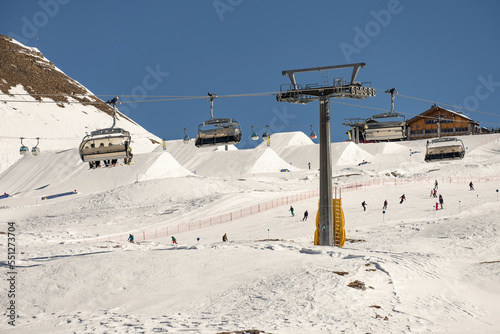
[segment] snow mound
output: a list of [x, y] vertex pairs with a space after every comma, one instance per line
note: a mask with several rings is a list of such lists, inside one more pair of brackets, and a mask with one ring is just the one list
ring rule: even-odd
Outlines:
[[[182, 141], [184, 140], [173, 140], [165, 142], [165, 147], [166, 151], [170, 153], [175, 159], [178, 163], [185, 167], [188, 165], [191, 160], [195, 159], [197, 155], [208, 152], [214, 152], [225, 151], [225, 146], [215, 146], [205, 147], [199, 148], [194, 145], [194, 140], [190, 140], [187, 144]], [[228, 145], [228, 151], [238, 150], [234, 145]], [[156, 151], [163, 151], [161, 146], [156, 149]]]
[[199, 175], [217, 177], [227, 177], [231, 176], [236, 177], [247, 176], [256, 173], [278, 173], [282, 169], [287, 169], [290, 171], [296, 171], [300, 169], [292, 166], [279, 157], [273, 150], [267, 148], [263, 149], [238, 150], [230, 151], [206, 152], [198, 155], [188, 163], [185, 167]]
[[357, 164], [363, 161], [363, 160], [368, 161], [373, 156], [362, 149], [357, 145], [352, 142], [345, 142], [343, 143], [335, 143], [332, 148], [333, 162], [334, 165], [352, 165]]
[[[275, 133], [270, 136], [270, 147], [279, 155], [281, 155], [282, 151], [286, 148], [290, 146], [300, 146], [314, 144], [314, 143], [305, 133], [298, 131], [297, 132]], [[261, 148], [267, 147], [267, 141], [265, 141], [256, 147]]]
[[157, 157], [147, 171], [139, 177], [139, 181], [143, 181], [163, 178], [174, 177], [180, 177], [190, 175], [192, 174], [189, 171], [180, 165], [168, 152], [155, 153], [156, 152], [149, 155], [153, 156], [157, 155]]

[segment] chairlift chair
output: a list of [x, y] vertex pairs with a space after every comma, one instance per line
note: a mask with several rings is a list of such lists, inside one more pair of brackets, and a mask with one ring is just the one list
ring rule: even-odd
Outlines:
[[213, 118], [213, 100], [218, 97], [216, 94], [209, 94], [210, 106], [210, 112], [211, 118], [199, 125], [197, 137], [195, 141], [195, 146], [199, 147], [238, 144], [242, 138], [242, 133], [240, 125], [236, 120], [228, 118]]
[[37, 155], [40, 153], [40, 149], [38, 147], [39, 142], [39, 138], [35, 138], [37, 139], [37, 143], [36, 146], [32, 147], [32, 151], [31, 149], [32, 154], [36, 156]]
[[27, 155], [29, 152], [29, 148], [23, 144], [23, 139], [25, 138], [21, 137], [20, 139], [21, 141], [20, 154], [23, 155]]
[[128, 159], [132, 157], [131, 144], [131, 136], [129, 132], [121, 128], [115, 128], [116, 118], [116, 102], [118, 97], [113, 98], [115, 99], [105, 102], [113, 105], [113, 124], [110, 128], [100, 129], [91, 132], [89, 136], [88, 133], [83, 139], [79, 147], [79, 151], [82, 161], [86, 162], [103, 161], [123, 158]]
[[[402, 140], [406, 138], [406, 120], [404, 116], [398, 113], [394, 112], [394, 98], [397, 93], [394, 88], [390, 89], [385, 92], [391, 94], [391, 110], [387, 113], [377, 114], [366, 120], [364, 124], [364, 136], [365, 140], [381, 141]], [[378, 121], [380, 120], [389, 118], [396, 119], [398, 120], [382, 121]]]
[[84, 137], [79, 147], [79, 151], [82, 161], [86, 162], [101, 161], [125, 158], [131, 158], [131, 149], [130, 145], [131, 139], [130, 133], [120, 128], [108, 128], [94, 131]]
[[251, 139], [254, 140], [258, 140], [259, 138], [258, 134], [254, 131], [254, 126], [251, 126], [252, 130], [252, 132]]
[[309, 126], [311, 127], [311, 131], [310, 136], [311, 139], [315, 139], [317, 138], [317, 134], [313, 131], [313, 125]]
[[465, 155], [465, 148], [463, 142], [459, 139], [452, 137], [447, 137], [443, 138], [439, 138], [427, 141], [426, 148], [426, 152], [424, 160], [427, 162], [432, 161], [450, 160], [459, 159], [463, 159]]
[[270, 126], [266, 125], [266, 132], [262, 134], [262, 138], [265, 139], [266, 139], [270, 136], [269, 131], [269, 127]]

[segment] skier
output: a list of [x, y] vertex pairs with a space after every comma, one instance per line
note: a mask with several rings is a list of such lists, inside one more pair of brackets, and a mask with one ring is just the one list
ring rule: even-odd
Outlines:
[[124, 158], [124, 164], [131, 164], [133, 156], [132, 151], [130, 146], [128, 146], [128, 150], [127, 148], [129, 154], [129, 158]]
[[439, 181], [435, 180], [434, 189], [438, 189], [438, 182]]
[[291, 213], [292, 217], [294, 217], [294, 209], [291, 205], [289, 210]]
[[308, 167], [310, 171], [311, 168], [311, 164], [312, 163], [308, 162]]
[[438, 202], [436, 202], [435, 205], [435, 209], [438, 210]]
[[364, 201], [363, 200], [362, 204], [361, 204], [364, 210], [365, 211], [366, 211], [366, 207], [367, 203]]
[[469, 190], [474, 190], [473, 182], [471, 181], [469, 184]]
[[134, 243], [134, 236], [131, 234], [129, 234], [128, 240], [130, 243]]
[[443, 209], [443, 205], [444, 201], [442, 196], [440, 193], [439, 197], [439, 201], [441, 209]]
[[387, 208], [388, 203], [387, 200], [384, 200], [383, 210], [386, 210]]
[[170, 237], [172, 238], [172, 242], [173, 244], [177, 244], [176, 238], [174, 236]]
[[435, 188], [433, 191], [433, 197], [437, 198], [437, 191]]
[[227, 242], [228, 240], [227, 233], [225, 233], [222, 238], [223, 242]]
[[308, 216], [308, 212], [307, 209], [304, 213], [303, 221], [307, 221]]
[[406, 199], [405, 194], [403, 194], [400, 198], [400, 203], [398, 204], [402, 204], [404, 200], [405, 202]]

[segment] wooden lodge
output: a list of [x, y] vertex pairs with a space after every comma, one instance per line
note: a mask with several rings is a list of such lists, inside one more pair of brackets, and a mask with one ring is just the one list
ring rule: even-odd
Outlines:
[[407, 139], [411, 140], [451, 136], [457, 136], [473, 134], [477, 134], [481, 132], [481, 128], [479, 127], [479, 123], [474, 121], [461, 113], [442, 108], [434, 104], [431, 108], [417, 116], [410, 119], [406, 122], [407, 134]]

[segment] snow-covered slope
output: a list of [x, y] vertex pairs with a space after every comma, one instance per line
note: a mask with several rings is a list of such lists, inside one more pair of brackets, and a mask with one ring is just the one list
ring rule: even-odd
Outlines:
[[[500, 304], [500, 272], [497, 192], [500, 180], [500, 156], [498, 136], [468, 138], [474, 149], [461, 161], [427, 163], [416, 161], [400, 163], [391, 156], [401, 148], [387, 143], [371, 151], [372, 157], [382, 160], [388, 154], [387, 168], [399, 171], [402, 177], [386, 177], [375, 163], [349, 168], [370, 173], [359, 180], [360, 188], [346, 187], [342, 194], [348, 242], [343, 248], [312, 246], [317, 198], [295, 201], [222, 224], [217, 223], [199, 227], [196, 220], [245, 208], [256, 203], [278, 203], [279, 198], [291, 199], [296, 190], [317, 189], [316, 171], [299, 171], [285, 178], [274, 176], [196, 177], [172, 162], [171, 154], [162, 151], [137, 155], [135, 165], [89, 170], [71, 151], [60, 151], [37, 157], [25, 156], [0, 177], [0, 189], [7, 189], [16, 196], [0, 200], [1, 232], [7, 232], [6, 220], [13, 222], [16, 229], [17, 314], [16, 327], [9, 326], [7, 315], [0, 319], [1, 333], [138, 332], [234, 333], [252, 329], [272, 333], [318, 333], [333, 332], [392, 333], [397, 332], [494, 333], [500, 325], [497, 315]], [[277, 159], [271, 148], [223, 152], [205, 152], [200, 155], [230, 156], [235, 166], [251, 168], [259, 157]], [[132, 232], [140, 242], [73, 242], [77, 239], [109, 235]], [[50, 191], [84, 189], [76, 195], [45, 201], [39, 199]], [[168, 237], [142, 239], [141, 231], [151, 228], [171, 229]], [[428, 196], [435, 179], [440, 180], [438, 191], [444, 198], [444, 209], [435, 211], [436, 198]], [[0, 234], [0, 249], [7, 248], [7, 234]], [[194, 222], [181, 232], [176, 228], [179, 222]], [[301, 219], [305, 209], [311, 213], [308, 222]], [[390, 204], [384, 214], [381, 210], [384, 198]], [[0, 294], [6, 296], [7, 284], [0, 284]], [[404, 192], [408, 201], [398, 204], [398, 198]], [[289, 204], [294, 206], [297, 216], [290, 217]], [[475, 181], [475, 191], [468, 190], [469, 180]], [[348, 178], [337, 182], [341, 187], [351, 182]], [[228, 233], [229, 243], [222, 243], [221, 236]], [[170, 234], [177, 238], [178, 245], [171, 245]], [[367, 212], [361, 209], [362, 200], [368, 203]], [[345, 144], [345, 150], [358, 151]], [[4, 309], [8, 300], [0, 300]]]
[[[21, 157], [19, 151], [21, 144], [20, 137], [24, 137], [23, 143], [31, 149], [40, 140], [38, 146], [41, 152], [77, 148], [85, 134], [97, 129], [112, 127], [113, 122], [111, 108], [95, 97], [91, 92], [76, 81], [68, 77], [35, 48], [29, 48], [0, 34], [0, 57], [2, 61], [0, 65], [0, 91], [6, 94], [0, 103], [0, 162], [0, 172], [5, 170]], [[132, 134], [132, 145], [134, 153], [152, 152], [162, 141], [124, 115], [118, 113], [116, 127], [122, 127]], [[85, 100], [92, 104], [84, 104]], [[10, 70], [17, 67], [17, 71]]]
[[43, 196], [76, 190], [84, 194], [96, 193], [131, 184], [137, 181], [153, 180], [170, 177], [180, 177], [192, 174], [177, 163], [168, 152], [157, 152], [146, 154], [134, 154], [135, 163], [131, 165], [122, 165], [121, 161], [116, 167], [89, 169], [89, 164], [81, 162], [76, 149], [72, 149], [55, 152], [50, 151], [38, 156], [27, 155], [23, 157], [6, 171], [0, 175], [0, 188], [2, 193], [6, 192], [23, 203], [35, 201]]

